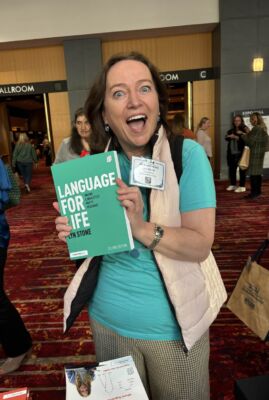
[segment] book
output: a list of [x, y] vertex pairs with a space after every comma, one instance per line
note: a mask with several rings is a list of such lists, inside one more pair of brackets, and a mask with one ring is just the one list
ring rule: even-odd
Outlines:
[[53, 179], [60, 210], [61, 216], [67, 216], [69, 223], [73, 228], [70, 234], [67, 238], [67, 242], [70, 258], [73, 260], [131, 250], [134, 246], [130, 225], [125, 209], [120, 203], [117, 197], [117, 190], [118, 186], [115, 181], [117, 177], [121, 178], [117, 152], [115, 151], [107, 152], [75, 159], [58, 164], [54, 164], [51, 168]]
[[65, 367], [66, 391], [66, 400], [81, 400], [81, 397], [91, 400], [118, 400], [122, 399], [139, 400], [148, 400], [148, 397], [139, 375], [137, 369], [131, 356], [127, 356], [99, 363], [97, 367], [89, 367], [85, 366], [77, 367]]
[[20, 388], [6, 392], [4, 392], [0, 393], [0, 400], [7, 400], [11, 399], [18, 400], [28, 400], [29, 398], [29, 389], [25, 387], [24, 388]]

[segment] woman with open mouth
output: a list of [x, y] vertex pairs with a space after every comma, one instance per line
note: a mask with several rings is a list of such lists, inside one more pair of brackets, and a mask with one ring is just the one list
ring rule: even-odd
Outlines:
[[[133, 358], [149, 398], [153, 400], [209, 400], [209, 327], [226, 298], [226, 293], [216, 265], [213, 273], [209, 273], [212, 260], [210, 251], [214, 236], [216, 199], [211, 167], [203, 148], [193, 140], [187, 139], [182, 140], [182, 174], [178, 180], [176, 173], [176, 164], [172, 154], [174, 140], [167, 123], [166, 116], [168, 103], [166, 92], [157, 70], [148, 59], [141, 54], [133, 52], [114, 56], [107, 62], [93, 86], [86, 102], [86, 113], [91, 125], [90, 147], [93, 154], [109, 150], [117, 150], [122, 179], [118, 179], [118, 199], [127, 212], [136, 248], [126, 252], [120, 252], [93, 259], [89, 262], [99, 262], [99, 273], [96, 287], [89, 295], [89, 314], [95, 343], [97, 362], [129, 355]], [[144, 167], [139, 169], [141, 185], [130, 185], [130, 175], [135, 158], [140, 157]], [[71, 230], [66, 217], [56, 217], [56, 227], [59, 238], [64, 240]], [[155, 182], [164, 182], [163, 187], [153, 184], [147, 175], [152, 160], [158, 162], [154, 177]], [[85, 281], [81, 280], [81, 285], [85, 285]]]

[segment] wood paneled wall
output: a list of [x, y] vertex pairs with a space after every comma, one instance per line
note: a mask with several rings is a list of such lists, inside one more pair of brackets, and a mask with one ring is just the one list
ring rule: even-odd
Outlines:
[[212, 37], [211, 33], [206, 33], [202, 34], [184, 35], [176, 36], [160, 37], [145, 39], [115, 41], [103, 42], [102, 46], [103, 60], [105, 62], [115, 53], [131, 51], [138, 51], [144, 54], [158, 67], [160, 71], [177, 70], [192, 69], [208, 67], [212, 67]]
[[60, 93], [49, 93], [49, 106], [51, 114], [50, 116], [51, 118], [52, 132], [54, 149], [56, 153], [63, 139], [64, 138], [69, 136], [71, 132], [71, 121], [69, 109], [69, 101], [67, 92]]
[[[6, 50], [0, 51], [0, 84], [39, 82], [61, 80], [66, 80], [66, 72], [63, 46], [47, 46], [49, 47], [31, 48], [12, 50]], [[55, 152], [63, 138], [70, 134], [70, 113], [69, 109], [68, 92], [63, 93], [53, 93], [49, 94], [50, 115], [52, 126], [52, 130], [51, 134], [53, 138]]]
[[0, 51], [0, 83], [3, 84], [37, 82], [51, 81], [56, 80], [65, 80], [66, 78], [65, 62], [64, 57], [64, 51], [62, 46], [49, 46], [45, 47], [11, 50], [4, 50]]
[[216, 132], [215, 123], [215, 80], [208, 80], [206, 81], [199, 81], [193, 82], [193, 122], [194, 130], [196, 130], [197, 126], [201, 119], [201, 118], [206, 117], [210, 119], [210, 133], [212, 142], [213, 156], [213, 170], [216, 164], [215, 153], [215, 138], [218, 132]]
[[9, 133], [8, 117], [7, 110], [5, 104], [0, 104], [0, 156], [4, 155], [8, 155], [9, 161], [10, 162], [11, 161], [10, 152]]

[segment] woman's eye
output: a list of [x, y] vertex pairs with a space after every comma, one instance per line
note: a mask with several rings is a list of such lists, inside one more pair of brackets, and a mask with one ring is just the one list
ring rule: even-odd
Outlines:
[[119, 91], [115, 91], [113, 94], [113, 97], [116, 98], [122, 97], [124, 94], [124, 92], [120, 90], [117, 90]]
[[147, 93], [151, 91], [151, 87], [149, 86], [145, 86], [147, 85], [143, 86], [142, 86], [140, 90], [142, 91], [140, 92]]

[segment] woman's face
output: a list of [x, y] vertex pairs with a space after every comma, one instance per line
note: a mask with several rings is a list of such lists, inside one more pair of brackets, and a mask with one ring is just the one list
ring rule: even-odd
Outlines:
[[209, 129], [210, 127], [210, 120], [206, 120], [203, 124], [202, 128], [205, 130]]
[[77, 131], [81, 138], [85, 138], [86, 139], [89, 137], [90, 133], [90, 124], [88, 120], [85, 115], [81, 115], [79, 116], [78, 116], [75, 122], [75, 124]]
[[83, 384], [81, 384], [81, 386], [79, 388], [79, 392], [82, 397], [87, 397], [89, 395], [89, 391], [87, 385]]
[[258, 120], [256, 115], [255, 114], [250, 117], [250, 122], [253, 126], [257, 125]]
[[157, 92], [150, 71], [147, 66], [138, 61], [132, 60], [123, 60], [112, 66], [107, 75], [103, 115], [104, 121], [108, 124], [115, 134], [124, 151], [128, 154], [143, 154], [143, 151], [154, 133], [156, 128], [159, 112], [159, 101]]
[[237, 117], [234, 119], [234, 124], [237, 128], [238, 127], [241, 125], [241, 118]]

